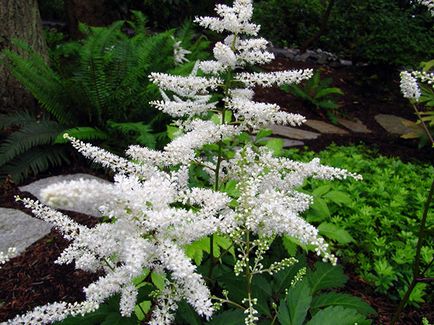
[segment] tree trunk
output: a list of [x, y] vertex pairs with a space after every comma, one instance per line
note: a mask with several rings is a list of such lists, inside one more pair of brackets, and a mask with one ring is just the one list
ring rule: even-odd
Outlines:
[[[0, 0], [0, 51], [7, 49], [14, 49], [11, 41], [15, 38], [23, 40], [29, 44], [36, 51], [47, 57], [47, 48], [43, 33], [40, 15], [37, 0]], [[6, 66], [0, 62], [0, 112], [7, 112], [24, 108], [30, 108], [36, 104], [31, 94], [26, 91], [13, 77], [9, 72]]]
[[66, 13], [69, 34], [73, 38], [79, 38], [80, 34], [78, 28], [79, 23], [84, 23], [90, 26], [106, 26], [112, 23], [112, 22], [121, 18], [120, 13], [113, 10], [113, 6], [110, 5], [110, 1], [104, 0], [64, 0], [65, 13]]

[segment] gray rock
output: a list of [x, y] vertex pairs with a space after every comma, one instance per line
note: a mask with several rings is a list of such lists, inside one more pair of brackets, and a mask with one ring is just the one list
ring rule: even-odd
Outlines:
[[341, 66], [352, 66], [353, 64], [354, 63], [350, 60], [348, 60], [340, 59], [339, 62]]
[[[94, 179], [98, 180], [102, 182], [107, 182], [107, 181], [97, 177], [87, 174], [83, 174], [80, 173], [76, 174], [56, 176], [50, 177], [39, 180], [25, 186], [20, 187], [19, 190], [29, 192], [40, 200], [42, 201], [40, 194], [41, 190], [52, 184], [59, 183], [59, 182], [77, 180], [81, 178], [86, 179]], [[95, 216], [100, 216], [100, 214], [95, 206], [88, 206], [82, 205], [77, 207], [71, 208], [66, 208], [58, 207], [61, 209], [73, 211], [90, 215]]]
[[267, 50], [275, 55], [275, 57], [283, 57], [292, 59], [294, 58], [294, 54], [293, 54], [286, 49], [271, 47], [273, 48], [268, 48]]
[[360, 133], [372, 133], [372, 131], [367, 128], [366, 125], [362, 124], [364, 123], [358, 119], [356, 119], [353, 121], [341, 118], [338, 118], [337, 120], [339, 124], [340, 124], [346, 128], [353, 132]]
[[388, 132], [395, 135], [401, 135], [412, 132], [413, 131], [402, 123], [406, 121], [409, 122], [412, 122], [408, 120], [394, 115], [384, 114], [380, 114], [375, 116], [375, 120]]
[[318, 120], [306, 120], [308, 121], [304, 124], [324, 134], [335, 134], [344, 135], [349, 133], [349, 132], [345, 130], [328, 123]]
[[29, 246], [49, 233], [51, 228], [49, 224], [43, 221], [30, 216], [20, 210], [4, 208], [0, 208], [0, 251], [5, 251], [10, 247], [17, 247], [17, 253], [21, 253]]
[[294, 140], [285, 138], [269, 137], [266, 137], [265, 140], [278, 139], [284, 140], [283, 141], [283, 148], [289, 148], [299, 146], [304, 146], [304, 142], [298, 140]]
[[313, 132], [303, 130], [296, 128], [286, 126], [274, 125], [269, 128], [273, 131], [273, 135], [277, 135], [291, 139], [302, 140], [309, 140], [318, 138], [321, 134]]

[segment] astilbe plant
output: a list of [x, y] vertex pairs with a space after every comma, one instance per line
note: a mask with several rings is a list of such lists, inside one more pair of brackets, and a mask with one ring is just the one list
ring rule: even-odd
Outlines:
[[[359, 176], [340, 169], [324, 166], [316, 158], [307, 164], [276, 157], [267, 149], [239, 139], [273, 124], [300, 125], [305, 120], [302, 116], [281, 111], [276, 104], [259, 103], [252, 100], [255, 86], [267, 87], [298, 82], [311, 77], [312, 70], [285, 71], [266, 73], [242, 72], [248, 66], [270, 62], [274, 56], [266, 50], [267, 40], [255, 37], [260, 27], [250, 22], [253, 10], [252, 0], [235, 0], [233, 7], [218, 4], [215, 9], [220, 18], [202, 17], [195, 19], [199, 24], [214, 31], [228, 33], [223, 42], [218, 42], [213, 49], [215, 60], [197, 63], [190, 76], [183, 77], [154, 72], [149, 77], [161, 90], [163, 100], [152, 102], [156, 107], [174, 117], [181, 133], [161, 151], [133, 145], [127, 151], [130, 161], [67, 135], [73, 146], [87, 158], [115, 172], [114, 183], [102, 183], [91, 180], [81, 180], [51, 185], [42, 192], [43, 201], [54, 207], [65, 203], [71, 206], [92, 203], [111, 221], [90, 228], [81, 225], [56, 210], [31, 199], [18, 199], [38, 217], [54, 225], [71, 243], [60, 255], [55, 263], [63, 264], [75, 262], [76, 268], [88, 271], [105, 273], [99, 279], [84, 289], [87, 298], [84, 302], [72, 304], [61, 302], [39, 307], [28, 313], [10, 320], [9, 324], [43, 324], [61, 320], [71, 315], [84, 314], [97, 309], [111, 295], [120, 294], [120, 313], [125, 316], [132, 314], [137, 301], [138, 290], [133, 281], [146, 269], [166, 275], [164, 287], [155, 294], [149, 324], [173, 324], [177, 303], [184, 299], [199, 315], [209, 319], [215, 310], [207, 284], [185, 253], [185, 246], [207, 236], [211, 238], [211, 259], [214, 236], [218, 234], [231, 239], [238, 254], [233, 271], [247, 282], [244, 303], [247, 324], [254, 324], [258, 319], [251, 287], [253, 276], [262, 273], [272, 274], [294, 263], [296, 259], [288, 258], [263, 266], [264, 256], [276, 236], [287, 235], [314, 249], [324, 259], [336, 264], [336, 259], [316, 229], [299, 216], [312, 204], [312, 197], [297, 190], [308, 177], [328, 180]], [[191, 183], [193, 166], [207, 171], [210, 176], [209, 187], [195, 187]], [[239, 195], [232, 197], [222, 191], [223, 185], [236, 181]], [[213, 114], [219, 115], [219, 122], [209, 118]], [[216, 298], [217, 302], [228, 302], [227, 298]]]

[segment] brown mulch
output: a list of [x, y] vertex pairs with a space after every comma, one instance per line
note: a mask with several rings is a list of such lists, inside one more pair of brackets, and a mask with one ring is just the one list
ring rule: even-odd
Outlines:
[[[415, 161], [434, 162], [434, 157], [430, 148], [418, 149], [417, 142], [406, 140], [390, 135], [378, 125], [374, 118], [376, 114], [392, 114], [414, 120], [413, 111], [399, 93], [398, 71], [379, 71], [368, 68], [345, 67], [341, 68], [324, 68], [305, 63], [295, 62], [280, 58], [264, 68], [271, 70], [281, 70], [289, 68], [309, 68], [322, 69], [322, 76], [333, 76], [334, 85], [342, 88], [345, 94], [341, 100], [340, 114], [347, 119], [358, 118], [374, 133], [368, 135], [352, 133], [348, 136], [323, 135], [318, 139], [304, 142], [311, 150], [320, 151], [333, 142], [344, 145], [364, 143], [371, 147], [375, 147], [382, 155], [398, 157], [405, 161]], [[29, 247], [25, 252], [4, 265], [0, 271], [0, 322], [44, 304], [61, 300], [70, 302], [84, 300], [82, 288], [95, 281], [98, 275], [75, 270], [73, 265], [58, 265], [53, 263], [68, 244], [57, 231], [52, 230], [49, 234]], [[378, 293], [352, 271], [351, 267], [347, 266], [346, 273], [350, 278], [345, 290], [364, 299], [379, 312], [373, 324], [389, 324], [397, 303]], [[299, 113], [309, 118], [327, 121], [321, 114], [310, 109], [298, 99], [277, 89], [258, 89], [257, 100], [277, 103], [289, 111]], [[0, 206], [17, 209], [30, 213], [14, 200], [13, 196], [18, 194], [23, 197], [33, 197], [28, 193], [21, 193], [14, 184], [6, 182], [0, 185]], [[433, 322], [434, 314], [432, 306], [424, 304], [418, 309], [410, 307], [406, 309], [400, 324], [420, 324], [423, 315]], [[76, 172], [85, 172], [102, 175], [85, 167], [56, 168], [40, 177]], [[97, 219], [82, 214], [63, 211], [76, 221], [89, 226], [97, 224]]]
[[[12, 259], [0, 268], [0, 322], [32, 309], [37, 306], [58, 301], [74, 302], [84, 300], [83, 288], [97, 279], [98, 275], [76, 270], [74, 265], [58, 265], [53, 263], [63, 250], [67, 247], [68, 243], [58, 231], [52, 229], [50, 233], [27, 248], [22, 254]], [[14, 195], [37, 199], [29, 193], [19, 191], [17, 187], [10, 183], [4, 181], [0, 187], [0, 207], [17, 209], [32, 215], [31, 211], [15, 201]], [[99, 223], [96, 218], [82, 214], [69, 211], [61, 211], [81, 224], [91, 227]]]

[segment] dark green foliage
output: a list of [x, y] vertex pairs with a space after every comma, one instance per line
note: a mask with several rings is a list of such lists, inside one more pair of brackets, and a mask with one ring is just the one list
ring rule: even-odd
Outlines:
[[284, 91], [289, 92], [293, 95], [300, 98], [313, 108], [317, 110], [320, 114], [326, 114], [329, 119], [334, 123], [336, 120], [336, 113], [339, 107], [338, 103], [335, 101], [335, 97], [344, 95], [341, 89], [336, 87], [331, 87], [332, 79], [328, 78], [321, 79], [319, 72], [317, 70], [311, 79], [304, 82], [304, 84], [300, 86], [296, 84], [288, 85], [284, 85], [281, 87]]
[[17, 126], [21, 128], [14, 132], [0, 144], [0, 177], [8, 175], [11, 175], [16, 182], [20, 182], [31, 173], [37, 174], [51, 166], [58, 166], [69, 161], [68, 156], [62, 146], [52, 145], [56, 137], [62, 130], [61, 125], [54, 121], [43, 118], [39, 120], [35, 119], [32, 115], [26, 112], [19, 112], [12, 115], [5, 116], [5, 115], [0, 116], [0, 128], [6, 128]]
[[[330, 17], [327, 30], [313, 47], [320, 48], [333, 52], [359, 62], [399, 66], [404, 65], [414, 65], [424, 59], [432, 57], [433, 52], [434, 34], [432, 30], [432, 19], [424, 8], [411, 5], [409, 1], [383, 0], [337, 0]], [[319, 30], [320, 21], [328, 1], [312, 0], [303, 1], [299, 0], [260, 0], [255, 8], [256, 21], [261, 24], [263, 34], [275, 44], [300, 47], [305, 41]]]
[[[40, 146], [58, 143], [53, 148], [61, 148], [64, 143], [63, 134], [66, 132], [77, 138], [84, 140], [99, 140], [105, 147], [120, 153], [130, 144], [140, 144], [153, 148], [164, 145], [166, 141], [164, 131], [169, 119], [147, 103], [159, 96], [157, 88], [149, 82], [148, 75], [152, 72], [163, 72], [174, 71], [185, 74], [191, 73], [193, 62], [177, 67], [174, 62], [173, 47], [177, 40], [175, 30], [149, 36], [146, 26], [146, 18], [139, 12], [133, 12], [133, 21], [126, 22], [135, 34], [131, 37], [123, 32], [125, 21], [118, 21], [107, 27], [89, 27], [85, 25], [79, 26], [85, 37], [81, 42], [71, 42], [59, 45], [51, 53], [52, 66], [48, 65], [41, 57], [21, 41], [15, 40], [16, 46], [21, 49], [25, 56], [9, 50], [3, 51], [5, 62], [12, 73], [34, 96], [42, 107], [48, 114], [42, 119], [27, 113], [21, 113], [1, 118], [0, 129], [17, 126], [22, 128], [12, 133], [0, 147], [0, 175], [10, 174], [18, 183], [32, 171], [36, 174], [49, 167], [51, 161], [58, 165], [67, 158], [63, 153], [62, 159], [46, 159], [40, 164], [34, 164], [27, 171], [11, 168], [6, 165], [29, 151], [36, 151]], [[192, 26], [187, 24], [179, 31], [181, 46], [191, 49], [189, 58], [193, 60], [206, 58], [205, 50], [209, 44], [204, 38], [193, 39]]]
[[361, 299], [347, 294], [332, 291], [326, 292], [320, 291], [326, 289], [333, 289], [343, 286], [347, 280], [340, 267], [334, 267], [329, 264], [317, 263], [315, 272], [309, 271], [305, 279], [295, 285], [290, 287], [285, 297], [280, 301], [277, 316], [281, 324], [295, 325], [330, 324], [336, 324], [351, 325], [355, 323], [362, 324], [368, 324], [372, 323], [366, 317], [375, 313], [374, 309]]
[[318, 25], [322, 12], [325, 8], [323, 1], [315, 0], [260, 0], [255, 5], [254, 18], [261, 26], [261, 33], [268, 39], [277, 45], [293, 46], [292, 45], [300, 46], [303, 42], [317, 31]]
[[[354, 240], [344, 243], [338, 241], [334, 248], [340, 252], [340, 259], [356, 266], [355, 271], [374, 286], [377, 291], [388, 294], [392, 298], [397, 300], [404, 293], [412, 274], [412, 265], [414, 257], [421, 214], [434, 173], [433, 166], [419, 164], [403, 163], [399, 159], [382, 157], [362, 147], [342, 147], [332, 146], [319, 154], [323, 164], [344, 168], [363, 176], [363, 181], [348, 180], [325, 185], [320, 181], [310, 181], [306, 188], [315, 193], [314, 189], [323, 191], [326, 195], [318, 192], [314, 199], [325, 197], [329, 193], [336, 191], [346, 193], [351, 201], [340, 205], [327, 200], [327, 212], [319, 216], [312, 211], [307, 212], [307, 219], [316, 225], [325, 222], [340, 229], [345, 229]], [[419, 282], [410, 299], [415, 304], [431, 299], [427, 285]], [[428, 265], [434, 255], [434, 242], [430, 236], [422, 248], [422, 269]], [[292, 150], [287, 154], [292, 158], [306, 160], [318, 156], [318, 153], [306, 152], [301, 155]], [[434, 223], [433, 203], [427, 218], [427, 227], [433, 227]], [[434, 277], [432, 267], [426, 276]], [[321, 204], [316, 207], [321, 210]]]

